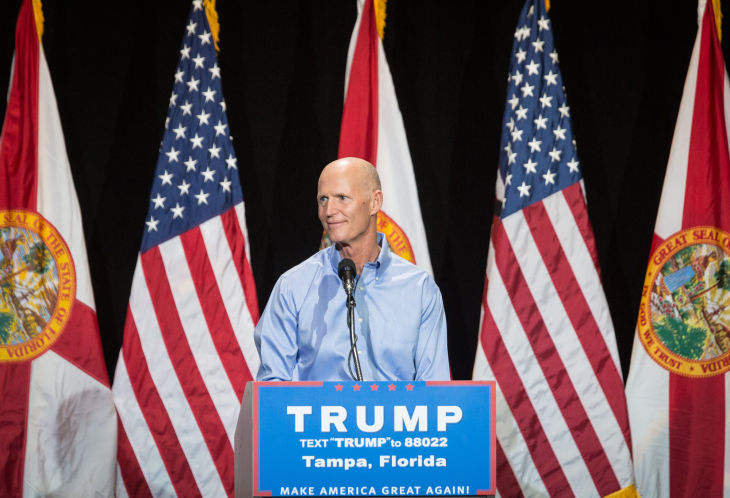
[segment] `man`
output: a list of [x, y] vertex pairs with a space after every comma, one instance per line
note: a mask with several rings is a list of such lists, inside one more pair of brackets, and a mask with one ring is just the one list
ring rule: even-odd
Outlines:
[[329, 163], [319, 177], [317, 199], [319, 219], [333, 244], [282, 275], [275, 286], [255, 331], [255, 340], [261, 359], [257, 380], [351, 380], [350, 340], [347, 322], [346, 295], [338, 274], [338, 264], [344, 258], [352, 259], [356, 267], [355, 310], [355, 328], [358, 339], [357, 348], [364, 380], [448, 380], [450, 376], [448, 362], [445, 319], [440, 291], [429, 274], [389, 251], [387, 240], [376, 229], [377, 215], [384, 199], [375, 167], [359, 158], [345, 158]]

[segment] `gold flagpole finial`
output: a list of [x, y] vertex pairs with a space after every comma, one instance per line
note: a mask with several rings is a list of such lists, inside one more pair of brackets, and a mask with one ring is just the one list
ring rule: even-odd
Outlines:
[[387, 0], [373, 0], [373, 5], [375, 16], [377, 31], [380, 38], [383, 39], [385, 26], [386, 22], [386, 8]]
[[32, 4], [34, 15], [37, 34], [40, 43], [42, 38], [43, 33], [44, 23], [44, 18], [42, 8], [42, 0], [32, 0]]
[[211, 31], [213, 38], [216, 51], [220, 50], [219, 49], [219, 35], [220, 27], [219, 23], [218, 16], [215, 6], [215, 0], [204, 0], [205, 11]]
[[712, 0], [712, 4], [716, 26], [718, 38], [721, 42], [722, 33], [721, 29], [722, 25], [722, 17], [721, 4], [720, 0]]

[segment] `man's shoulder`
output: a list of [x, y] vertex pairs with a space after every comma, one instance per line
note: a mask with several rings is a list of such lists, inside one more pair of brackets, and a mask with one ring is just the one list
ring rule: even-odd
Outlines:
[[323, 271], [326, 271], [331, 265], [329, 253], [328, 249], [322, 249], [305, 260], [283, 273], [280, 278], [285, 279], [289, 279], [312, 278], [312, 276]]
[[389, 272], [401, 278], [405, 278], [416, 281], [421, 282], [426, 285], [432, 285], [437, 287], [434, 279], [430, 273], [418, 266], [393, 252], [390, 255]]

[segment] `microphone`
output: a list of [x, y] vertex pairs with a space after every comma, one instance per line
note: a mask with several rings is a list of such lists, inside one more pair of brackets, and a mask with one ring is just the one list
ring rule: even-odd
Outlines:
[[341, 260], [338, 266], [338, 277], [342, 280], [344, 289], [347, 295], [351, 296], [354, 290], [355, 284], [356, 267], [353, 261], [349, 257]]
[[[346, 305], [347, 307], [347, 320], [350, 336], [350, 350], [347, 363], [351, 375], [355, 380], [359, 381], [363, 380], [356, 343], [357, 339], [355, 332], [355, 323], [354, 316], [356, 303], [353, 294], [355, 287], [356, 267], [353, 261], [348, 258], [341, 260], [338, 266], [338, 277], [342, 280], [344, 289], [347, 295]], [[353, 373], [350, 362], [352, 358], [356, 372]]]

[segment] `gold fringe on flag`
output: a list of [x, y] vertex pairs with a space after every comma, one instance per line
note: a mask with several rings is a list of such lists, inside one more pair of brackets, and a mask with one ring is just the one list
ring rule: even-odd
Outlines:
[[546, 12], [549, 12], [550, 8], [550, 0], [545, 0], [545, 4]]
[[217, 12], [215, 8], [215, 0], [204, 0], [205, 11], [211, 31], [213, 38], [216, 51], [219, 51], [219, 35], [220, 27]]
[[722, 24], [722, 17], [721, 4], [720, 0], [712, 0], [712, 4], [713, 8], [717, 31], [718, 37], [721, 42], [722, 34], [721, 28]]
[[44, 23], [44, 18], [42, 8], [42, 0], [32, 0], [32, 5], [34, 13], [35, 22], [37, 34], [39, 42], [41, 41], [43, 33]]
[[373, 0], [377, 31], [380, 38], [383, 39], [386, 20], [386, 8], [387, 0]]

